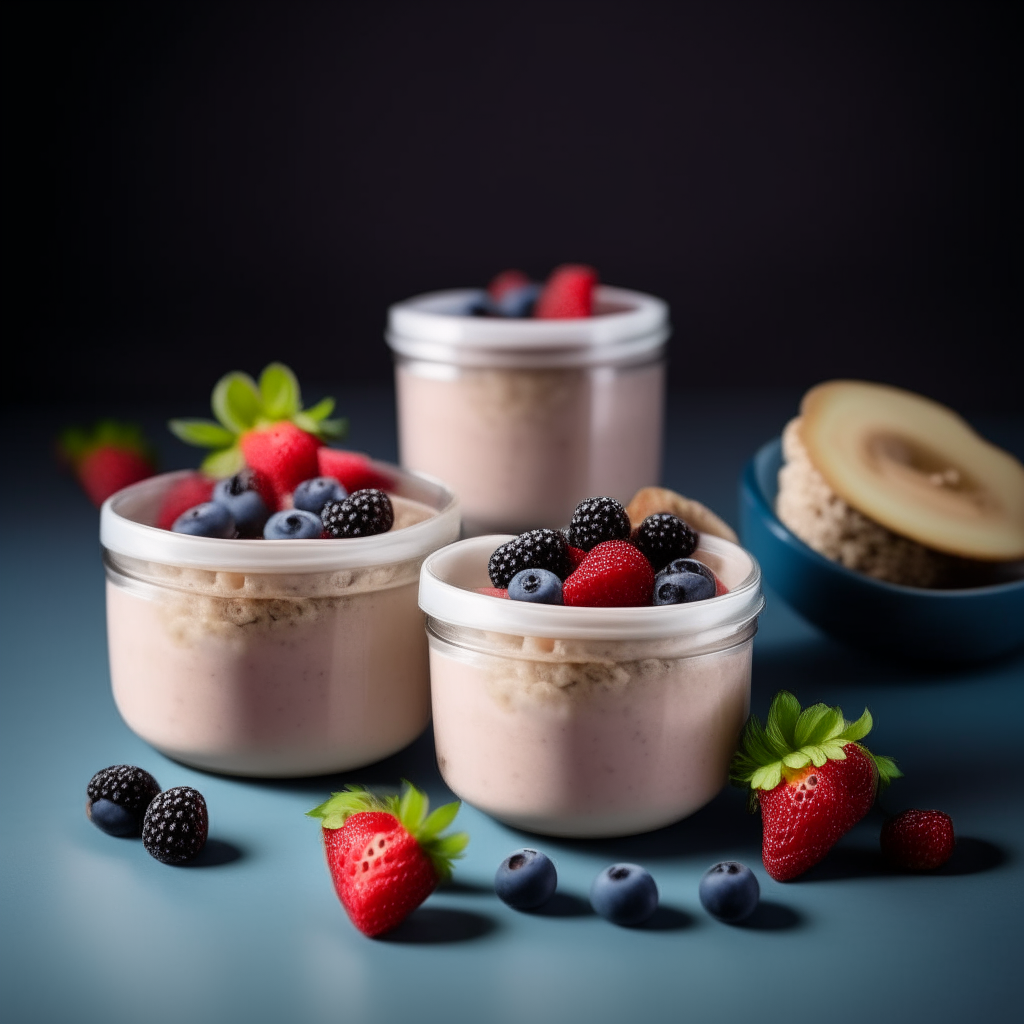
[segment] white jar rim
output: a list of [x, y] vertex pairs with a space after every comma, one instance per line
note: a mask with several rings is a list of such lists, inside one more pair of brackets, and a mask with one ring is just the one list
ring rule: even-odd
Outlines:
[[460, 524], [459, 499], [442, 483], [426, 475], [402, 470], [392, 464], [370, 460], [371, 465], [394, 482], [392, 492], [435, 508], [437, 514], [411, 526], [370, 537], [343, 539], [296, 540], [224, 539], [192, 536], [161, 529], [154, 525], [162, 499], [172, 484], [192, 474], [192, 470], [161, 474], [120, 490], [103, 503], [100, 521], [100, 538], [103, 548], [120, 555], [173, 566], [230, 572], [275, 574], [327, 572], [397, 563], [423, 557], [456, 539]]
[[729, 588], [728, 594], [689, 604], [620, 608], [586, 608], [549, 605], [499, 599], [475, 592], [475, 586], [485, 586], [486, 566], [490, 554], [500, 544], [513, 538], [509, 535], [490, 535], [460, 541], [431, 554], [420, 568], [419, 607], [429, 616], [455, 626], [510, 635], [572, 640], [632, 640], [693, 637], [735, 629], [740, 630], [758, 616], [764, 606], [759, 565], [750, 553], [732, 542], [706, 534], [701, 536], [696, 558], [704, 554]]
[[595, 315], [587, 318], [553, 319], [477, 317], [460, 312], [485, 293], [480, 289], [457, 289], [420, 295], [394, 305], [389, 309], [386, 340], [393, 351], [404, 358], [469, 366], [523, 368], [590, 365], [611, 362], [636, 361], [659, 352], [670, 334], [667, 304], [661, 299], [639, 292], [602, 285], [595, 292]]

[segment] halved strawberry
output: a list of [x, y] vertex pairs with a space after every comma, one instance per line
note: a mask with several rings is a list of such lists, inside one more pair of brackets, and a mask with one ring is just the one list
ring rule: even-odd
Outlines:
[[392, 480], [374, 468], [368, 456], [358, 452], [322, 447], [317, 452], [319, 475], [332, 477], [338, 480], [350, 494], [359, 490], [371, 488], [382, 490], [391, 490], [395, 484]]
[[401, 796], [378, 797], [361, 787], [350, 786], [307, 814], [321, 820], [326, 856], [336, 893], [354, 925], [367, 936], [376, 936], [395, 927], [428, 897], [440, 881], [450, 878], [453, 860], [461, 856], [469, 840], [467, 833], [439, 834], [453, 822], [460, 806], [458, 801], [441, 806], [428, 816], [429, 803], [426, 796], [406, 781]]
[[155, 471], [155, 460], [152, 450], [138, 426], [106, 419], [97, 424], [90, 430], [74, 427], [64, 431], [58, 441], [58, 456], [69, 465], [89, 498], [98, 508], [110, 496], [125, 487], [152, 476]]
[[194, 506], [210, 501], [215, 481], [204, 475], [195, 473], [181, 479], [171, 486], [164, 496], [158, 512], [155, 525], [161, 529], [170, 530], [176, 519], [183, 513]]
[[303, 481], [319, 475], [318, 450], [322, 445], [318, 439], [289, 421], [282, 421], [265, 428], [252, 430], [242, 435], [238, 443], [246, 463], [257, 473], [271, 495], [276, 509], [281, 509], [285, 498]]
[[566, 579], [563, 586], [563, 601], [566, 606], [609, 607], [641, 606], [650, 604], [654, 583], [654, 572], [647, 558], [627, 540], [613, 540], [600, 543], [592, 548], [577, 568]]
[[593, 294], [598, 278], [596, 270], [588, 265], [567, 264], [558, 267], [552, 272], [537, 301], [534, 311], [535, 318], [578, 318], [591, 316], [593, 309]]

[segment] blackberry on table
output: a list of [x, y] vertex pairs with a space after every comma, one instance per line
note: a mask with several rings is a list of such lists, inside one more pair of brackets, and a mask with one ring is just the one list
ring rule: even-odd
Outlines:
[[698, 534], [684, 521], [669, 513], [657, 513], [649, 516], [642, 522], [634, 539], [634, 544], [648, 558], [656, 572], [674, 560], [680, 558], [688, 558], [696, 548], [698, 541]]
[[524, 569], [544, 569], [552, 572], [563, 581], [572, 570], [564, 536], [558, 531], [544, 528], [528, 531], [498, 547], [491, 555], [488, 565], [488, 572], [493, 585], [500, 588], [507, 588], [512, 578]]
[[626, 540], [630, 537], [631, 527], [629, 517], [621, 503], [611, 497], [592, 497], [580, 502], [575, 509], [569, 528], [568, 543], [574, 547], [588, 551], [598, 544], [610, 540]]
[[320, 512], [325, 531], [331, 538], [352, 538], [376, 535], [389, 531], [394, 523], [394, 514], [391, 500], [384, 491], [374, 488], [367, 488], [357, 491], [340, 501], [328, 503]]
[[154, 798], [145, 814], [142, 836], [144, 848], [156, 859], [167, 864], [182, 864], [192, 859], [204, 848], [208, 833], [208, 813], [205, 800], [199, 792], [191, 787], [181, 786], [164, 791]]
[[87, 814], [96, 825], [110, 834], [121, 836], [137, 836], [141, 833], [143, 820], [148, 805], [160, 792], [160, 786], [152, 775], [140, 768], [129, 765], [115, 765], [97, 772], [87, 785]]

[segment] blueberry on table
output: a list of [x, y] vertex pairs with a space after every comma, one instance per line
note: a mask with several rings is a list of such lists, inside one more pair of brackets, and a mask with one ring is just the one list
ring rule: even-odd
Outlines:
[[183, 513], [175, 520], [171, 528], [173, 532], [195, 536], [218, 538], [230, 538], [235, 536], [236, 528], [233, 516], [223, 505], [211, 501], [194, 506]]
[[714, 597], [716, 593], [715, 584], [704, 576], [693, 572], [666, 573], [658, 574], [655, 580], [653, 594], [653, 605], [670, 605], [695, 602]]
[[323, 525], [319, 517], [314, 513], [299, 509], [293, 509], [276, 513], [267, 520], [263, 533], [264, 538], [268, 540], [309, 539], [321, 538], [323, 531]]
[[719, 920], [728, 923], [738, 922], [750, 916], [758, 905], [760, 893], [758, 879], [748, 867], [739, 862], [727, 861], [713, 865], [703, 876], [699, 884], [699, 897], [702, 905], [709, 914]]
[[319, 516], [325, 505], [331, 502], [339, 502], [348, 496], [348, 492], [335, 478], [327, 476], [319, 476], [302, 482], [296, 487], [293, 496], [293, 504], [295, 508], [311, 512]]
[[239, 536], [245, 538], [257, 538], [261, 536], [270, 512], [256, 486], [256, 475], [250, 470], [246, 469], [232, 477], [219, 481], [214, 487], [212, 500], [226, 509], [232, 516]]
[[609, 866], [596, 877], [591, 887], [590, 898], [593, 909], [600, 915], [613, 923], [621, 925], [637, 925], [649, 919], [658, 907], [658, 890], [652, 876], [642, 867], [627, 862]]
[[562, 582], [555, 573], [542, 569], [526, 569], [515, 575], [508, 585], [508, 597], [512, 600], [559, 605], [563, 604]]
[[208, 834], [208, 812], [205, 800], [199, 792], [191, 787], [181, 786], [164, 791], [152, 800], [146, 812], [143, 825], [142, 838], [144, 847], [155, 859], [167, 864], [181, 864], [193, 859], [204, 847]]
[[656, 572], [675, 559], [688, 558], [697, 547], [698, 535], [686, 522], [669, 513], [656, 513], [646, 517], [638, 529], [633, 541], [639, 550], [648, 558]]
[[557, 874], [554, 864], [544, 853], [525, 847], [509, 855], [500, 865], [495, 875], [494, 888], [499, 898], [508, 905], [516, 909], [524, 910], [537, 908], [547, 902], [554, 893], [557, 886]]
[[115, 765], [97, 772], [88, 783], [86, 812], [91, 821], [104, 832], [118, 837], [137, 836], [141, 834], [144, 815], [149, 804], [160, 793], [160, 787], [154, 777], [142, 769], [132, 765]]

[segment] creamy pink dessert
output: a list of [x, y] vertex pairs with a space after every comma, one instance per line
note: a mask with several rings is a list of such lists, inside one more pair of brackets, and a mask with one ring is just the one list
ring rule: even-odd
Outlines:
[[391, 498], [396, 522], [388, 533], [346, 540], [225, 540], [172, 533], [152, 527], [163, 493], [181, 474], [159, 476], [118, 493], [103, 508], [101, 530], [107, 576], [108, 635], [113, 693], [119, 710], [131, 729], [167, 755], [194, 766], [235, 775], [297, 776], [343, 770], [370, 763], [401, 749], [423, 730], [429, 717], [429, 687], [423, 617], [417, 606], [417, 580], [423, 557], [457, 537], [459, 526], [458, 504], [444, 487], [389, 469], [396, 482]]
[[664, 347], [669, 331], [665, 303], [641, 293], [603, 286], [597, 288], [594, 317], [562, 320], [479, 318], [460, 314], [475, 293], [471, 291], [440, 292], [399, 303], [390, 310], [387, 340], [395, 354], [400, 457], [403, 466], [446, 480], [460, 496], [466, 534], [562, 526], [579, 500], [598, 493], [626, 501], [641, 487], [660, 476], [664, 381]]
[[486, 566], [490, 552], [509, 537], [482, 537], [457, 543], [429, 557], [421, 570], [420, 605], [427, 613], [434, 733], [439, 767], [448, 785], [463, 799], [512, 826], [546, 834], [582, 837], [624, 835], [656, 829], [693, 813], [721, 790], [749, 707], [752, 641], [763, 602], [758, 565], [746, 551], [726, 540], [704, 534], [695, 556], [713, 569], [730, 593], [692, 604], [623, 608], [582, 608], [507, 601], [475, 592], [489, 583]]

